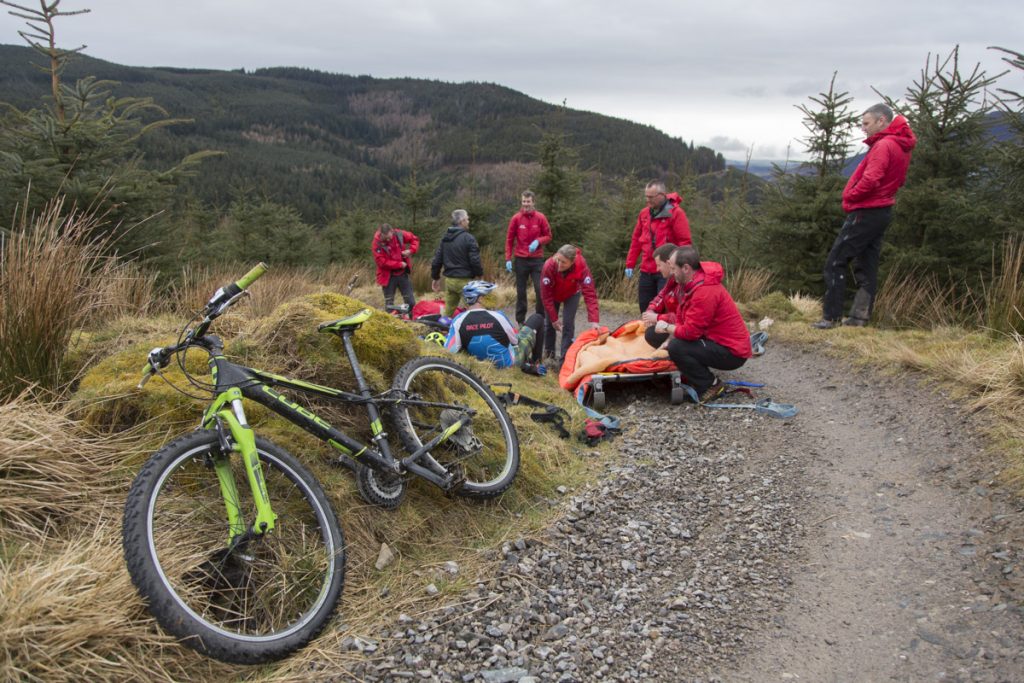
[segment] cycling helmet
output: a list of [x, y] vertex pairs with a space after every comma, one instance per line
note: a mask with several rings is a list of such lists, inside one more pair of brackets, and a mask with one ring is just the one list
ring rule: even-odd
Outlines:
[[496, 284], [480, 280], [474, 280], [465, 285], [462, 290], [463, 298], [469, 306], [474, 304], [480, 299], [496, 289]]
[[436, 331], [432, 331], [425, 335], [424, 338], [425, 341], [436, 344], [443, 347], [446, 341], [446, 335], [440, 332]]

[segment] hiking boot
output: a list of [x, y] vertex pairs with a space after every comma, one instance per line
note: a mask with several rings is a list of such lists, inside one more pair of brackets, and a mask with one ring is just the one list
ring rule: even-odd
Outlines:
[[705, 404], [713, 401], [720, 397], [724, 393], [726, 388], [724, 384], [716, 377], [712, 385], [704, 391], [700, 398], [700, 403]]
[[524, 373], [537, 376], [545, 376], [547, 372], [546, 368], [543, 364], [523, 363], [520, 370]]
[[838, 320], [823, 319], [810, 325], [812, 328], [824, 330], [831, 329], [835, 328], [840, 326], [841, 322]]
[[867, 319], [852, 317], [853, 316], [845, 318], [842, 324], [845, 326], [859, 327], [863, 327], [867, 325], [868, 321]]

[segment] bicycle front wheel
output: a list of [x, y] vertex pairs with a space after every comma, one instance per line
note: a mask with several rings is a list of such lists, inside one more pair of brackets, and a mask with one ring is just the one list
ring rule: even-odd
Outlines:
[[162, 627], [199, 652], [225, 662], [252, 664], [283, 659], [318, 635], [330, 620], [342, 591], [345, 563], [344, 540], [335, 515], [317, 480], [292, 456], [271, 442], [257, 437], [256, 444], [268, 493], [277, 519], [274, 530], [230, 545], [225, 503], [213, 464], [217, 458], [228, 457], [237, 486], [242, 518], [251, 526], [256, 513], [241, 457], [236, 453], [222, 454], [216, 432], [199, 430], [166, 445], [149, 460], [133, 482], [125, 509], [123, 543], [128, 569], [135, 586]]
[[414, 452], [468, 412], [472, 413], [471, 423], [459, 429], [449, 440], [432, 450], [431, 455], [448, 469], [458, 468], [466, 480], [454, 493], [464, 497], [485, 499], [496, 497], [510, 487], [519, 469], [520, 459], [518, 437], [514, 426], [501, 403], [485, 383], [468, 369], [448, 359], [432, 357], [420, 357], [404, 365], [395, 376], [393, 387], [405, 393], [408, 398], [432, 404], [418, 405], [402, 402], [392, 407], [392, 419], [403, 446], [408, 452]]

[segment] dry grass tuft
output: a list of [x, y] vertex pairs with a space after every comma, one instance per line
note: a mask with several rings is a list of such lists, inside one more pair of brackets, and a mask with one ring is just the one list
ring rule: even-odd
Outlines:
[[9, 558], [0, 558], [0, 679], [23, 681], [227, 680], [232, 670], [190, 654], [153, 628], [123, 566], [118, 523], [105, 523], [92, 528], [69, 541], [25, 549]]
[[635, 304], [638, 299], [638, 286], [639, 276], [637, 271], [633, 278], [626, 278], [619, 270], [614, 277], [602, 278], [595, 278], [598, 286], [598, 294], [601, 299]]
[[0, 405], [0, 529], [4, 534], [29, 539], [40, 539], [53, 529], [72, 524], [88, 524], [96, 519], [97, 501], [123, 487], [125, 477], [111, 476], [131, 448], [127, 437], [112, 438], [91, 434], [68, 417], [66, 405], [46, 405], [31, 401], [26, 394]]
[[961, 324], [977, 317], [972, 297], [958, 294], [955, 284], [941, 282], [936, 276], [909, 271], [894, 270], [880, 288], [874, 304], [873, 319], [877, 326], [901, 329], [912, 328], [924, 329]]
[[1001, 266], [998, 273], [994, 273], [990, 284], [985, 293], [985, 319], [987, 327], [997, 332], [1004, 333], [1024, 334], [1024, 236], [1009, 237], [1004, 241], [1001, 256]]
[[798, 292], [790, 296], [790, 302], [802, 320], [816, 320], [822, 317], [822, 303], [820, 299], [802, 294]]
[[770, 291], [775, 278], [773, 273], [765, 269], [754, 267], [739, 267], [728, 273], [725, 285], [735, 301], [740, 302], [751, 302], [765, 297]]
[[104, 302], [102, 283], [118, 278], [125, 270], [115, 259], [104, 257], [105, 240], [94, 237], [100, 225], [96, 217], [73, 210], [65, 213], [63, 200], [54, 200], [30, 221], [25, 216], [0, 242], [0, 397], [11, 397], [32, 384], [50, 390], [58, 390], [67, 378], [63, 363], [73, 331], [83, 326]]

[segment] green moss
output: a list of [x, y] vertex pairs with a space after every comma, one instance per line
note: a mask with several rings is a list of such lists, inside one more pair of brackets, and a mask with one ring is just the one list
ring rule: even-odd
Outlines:
[[778, 291], [774, 291], [757, 300], [741, 305], [746, 317], [760, 319], [766, 317], [779, 321], [785, 321], [800, 318], [800, 313], [785, 294]]

